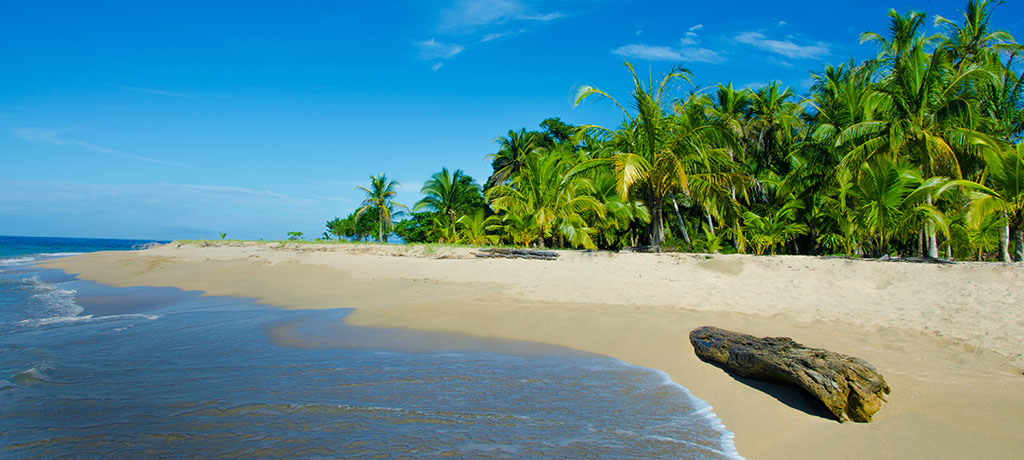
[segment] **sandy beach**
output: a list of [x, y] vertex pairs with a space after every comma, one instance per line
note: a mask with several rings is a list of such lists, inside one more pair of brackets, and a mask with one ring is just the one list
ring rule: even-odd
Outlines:
[[[227, 242], [209, 245], [174, 243], [143, 251], [95, 253], [54, 260], [44, 265], [78, 274], [80, 278], [116, 286], [169, 286], [216, 295], [243, 296], [286, 308], [356, 308], [347, 320], [354, 325], [409, 328], [542, 342], [603, 354], [637, 365], [663, 370], [696, 396], [710, 403], [728, 429], [735, 433], [737, 450], [748, 459], [961, 458], [1021, 459], [1024, 455], [1024, 350], [1024, 266], [972, 263], [937, 265], [789, 256], [642, 254], [564, 251], [556, 261], [477, 259], [472, 249], [423, 246], [333, 245]], [[894, 391], [870, 424], [837, 423], [796, 390], [737, 378], [696, 358], [686, 336], [690, 329], [708, 324], [757, 335], [788, 336], [803, 344], [861, 357], [876, 366]]]

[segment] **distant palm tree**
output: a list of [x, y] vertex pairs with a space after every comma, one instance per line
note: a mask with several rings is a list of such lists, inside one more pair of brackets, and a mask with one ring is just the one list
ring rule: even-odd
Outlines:
[[382, 173], [378, 176], [370, 176], [371, 183], [369, 189], [359, 185], [358, 189], [362, 190], [366, 195], [361, 208], [357, 209], [356, 216], [360, 215], [368, 210], [376, 210], [378, 214], [378, 241], [387, 243], [387, 231], [392, 225], [393, 218], [401, 214], [401, 211], [395, 212], [394, 207], [407, 208], [403, 205], [393, 201], [396, 194], [395, 188], [400, 184], [396, 181], [387, 179], [386, 175]]

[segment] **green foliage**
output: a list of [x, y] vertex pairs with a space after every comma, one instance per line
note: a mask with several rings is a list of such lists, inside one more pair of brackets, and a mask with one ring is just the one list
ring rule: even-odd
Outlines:
[[[593, 85], [578, 88], [575, 104], [597, 96], [613, 103], [623, 114], [623, 124], [612, 129], [591, 125], [573, 126], [553, 117], [541, 121], [539, 131], [511, 130], [494, 140], [498, 145], [484, 190], [460, 170], [443, 168], [425, 183], [411, 218], [395, 223], [395, 232], [406, 241], [615, 249], [636, 245], [672, 246], [708, 252], [835, 254], [874, 256], [890, 253], [938, 256], [940, 247], [959, 258], [981, 259], [1000, 248], [1002, 260], [1009, 260], [1008, 243], [1015, 241], [1017, 258], [1024, 259], [1024, 86], [1020, 71], [1024, 50], [1009, 34], [989, 26], [998, 1], [971, 1], [956, 21], [934, 16], [940, 34], [926, 35], [925, 13], [890, 11], [888, 32], [862, 34], [862, 41], [878, 45], [877, 57], [861, 62], [850, 61], [813, 73], [809, 95], [802, 98], [778, 81], [750, 91], [725, 83], [706, 88], [690, 87], [690, 72], [679, 67], [658, 79], [650, 75], [643, 80], [627, 61], [633, 90], [623, 103]], [[400, 205], [393, 202], [395, 182], [382, 175], [371, 178], [362, 207], [350, 217], [328, 222], [328, 235], [353, 240], [385, 238]]]
[[371, 209], [370, 212], [359, 213], [355, 211], [344, 219], [335, 217], [333, 220], [326, 222], [327, 234], [338, 239], [345, 239], [349, 241], [364, 241], [368, 240], [374, 236], [378, 228], [378, 213]]
[[288, 240], [291, 241], [297, 241], [302, 239], [303, 235], [303, 233], [298, 231], [289, 231], [291, 232], [287, 232]]

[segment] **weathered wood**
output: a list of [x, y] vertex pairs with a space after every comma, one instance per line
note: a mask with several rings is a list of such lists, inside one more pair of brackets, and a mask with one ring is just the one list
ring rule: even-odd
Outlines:
[[479, 258], [519, 258], [526, 259], [555, 260], [559, 255], [553, 251], [544, 251], [525, 249], [493, 248], [486, 248], [474, 255]]
[[708, 326], [703, 326], [692, 331], [689, 336], [697, 356], [706, 361], [718, 364], [742, 377], [794, 385], [803, 389], [822, 402], [831, 413], [841, 422], [848, 419], [857, 422], [869, 422], [885, 400], [883, 395], [890, 393], [890, 388], [873, 366], [861, 359], [821, 349], [808, 348], [787, 337], [768, 337], [762, 338]]
[[483, 254], [479, 253], [474, 255], [478, 258], [493, 258], [516, 259], [522, 259], [545, 260], [556, 260], [556, 258], [552, 257], [533, 255], [504, 254]]

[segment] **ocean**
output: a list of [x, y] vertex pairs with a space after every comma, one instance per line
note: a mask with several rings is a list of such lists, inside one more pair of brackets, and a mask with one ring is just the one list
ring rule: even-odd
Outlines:
[[348, 310], [284, 310], [243, 298], [202, 296], [200, 292], [151, 287], [117, 288], [80, 280], [61, 271], [34, 267], [38, 260], [100, 250], [134, 250], [149, 241], [58, 238], [0, 237], [0, 458], [340, 458], [573, 458], [736, 459], [731, 435], [707, 405], [659, 371], [630, 365], [612, 358], [547, 345], [405, 330], [355, 327], [343, 323]]

